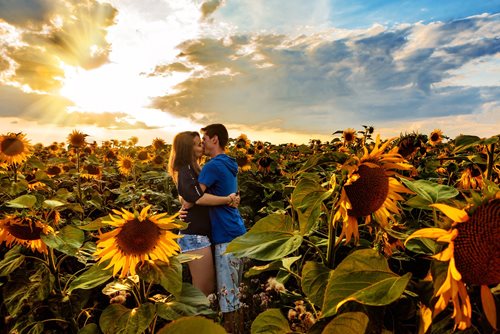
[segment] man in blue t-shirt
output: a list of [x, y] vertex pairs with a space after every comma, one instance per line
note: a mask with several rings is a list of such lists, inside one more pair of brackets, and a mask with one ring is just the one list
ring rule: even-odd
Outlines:
[[[227, 332], [242, 332], [242, 319], [236, 319], [236, 312], [240, 307], [240, 302], [238, 296], [243, 268], [242, 259], [236, 257], [232, 254], [225, 253], [228, 243], [247, 231], [237, 208], [226, 205], [222, 206], [209, 207], [209, 212], [212, 229], [212, 238], [215, 245], [215, 261], [219, 302], [223, 316], [223, 323]], [[202, 190], [217, 196], [225, 196], [238, 191], [237, 178], [238, 166], [235, 160], [225, 154], [225, 147], [228, 141], [228, 132], [223, 124], [211, 124], [201, 129], [203, 136], [204, 153], [212, 158], [203, 166], [198, 178]]]

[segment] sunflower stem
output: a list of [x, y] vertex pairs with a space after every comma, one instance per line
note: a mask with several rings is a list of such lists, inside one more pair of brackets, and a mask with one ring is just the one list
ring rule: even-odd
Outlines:
[[493, 144], [487, 145], [487, 162], [486, 179], [490, 181], [491, 181], [492, 175], [492, 171], [494, 163], [494, 157], [495, 143], [491, 143]]
[[11, 166], [13, 166], [14, 176], [14, 183], [17, 183], [17, 163], [15, 163]]

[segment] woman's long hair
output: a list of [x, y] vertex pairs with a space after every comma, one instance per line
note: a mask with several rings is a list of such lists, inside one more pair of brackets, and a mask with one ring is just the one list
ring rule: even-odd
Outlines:
[[199, 173], [201, 169], [197, 160], [195, 156], [193, 148], [194, 146], [193, 140], [197, 137], [201, 137], [198, 132], [190, 131], [186, 131], [177, 134], [174, 138], [170, 155], [168, 166], [168, 170], [169, 174], [173, 177], [174, 182], [177, 184], [178, 174], [179, 169], [183, 166], [189, 165], [197, 173]]

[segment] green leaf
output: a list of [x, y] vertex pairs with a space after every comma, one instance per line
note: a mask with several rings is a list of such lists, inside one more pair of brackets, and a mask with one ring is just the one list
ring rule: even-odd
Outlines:
[[50, 208], [52, 209], [58, 207], [65, 205], [66, 203], [61, 202], [57, 200], [45, 200], [43, 203], [43, 207]]
[[455, 144], [455, 148], [452, 153], [454, 154], [464, 150], [471, 146], [476, 144], [477, 143], [481, 140], [480, 138], [476, 136], [466, 135], [459, 135], [461, 136], [457, 136], [454, 140]]
[[70, 225], [66, 225], [56, 234], [41, 235], [41, 238], [48, 246], [68, 255], [75, 256], [82, 245], [84, 241], [85, 236], [83, 231], [77, 228]]
[[252, 323], [251, 328], [251, 334], [257, 334], [261, 333], [264, 334], [284, 334], [291, 333], [292, 331], [289, 326], [287, 319], [282, 315], [280, 309], [268, 309], [257, 316]]
[[99, 328], [96, 323], [92, 323], [88, 324], [79, 330], [77, 334], [98, 334], [100, 333]]
[[418, 195], [416, 196], [415, 196], [406, 201], [405, 204], [410, 207], [420, 209], [426, 210], [430, 210], [431, 208], [428, 206], [433, 203], [429, 200]]
[[307, 261], [303, 267], [302, 272], [302, 277], [301, 286], [303, 291], [310, 300], [316, 305], [321, 307], [323, 304], [324, 295], [331, 271], [330, 269], [323, 264], [311, 261]]
[[174, 295], [179, 296], [182, 290], [182, 264], [173, 256], [170, 260], [170, 265], [161, 261], [155, 261], [153, 265], [147, 261], [136, 268], [139, 277], [149, 282], [153, 282], [161, 284], [163, 288]]
[[87, 231], [92, 231], [97, 230], [104, 227], [108, 227], [109, 225], [105, 223], [103, 223], [104, 218], [98, 218], [88, 224], [79, 226], [80, 229]]
[[369, 322], [369, 318], [365, 313], [361, 312], [347, 312], [343, 313], [336, 317], [323, 329], [322, 334], [354, 334], [365, 333]]
[[30, 328], [26, 333], [27, 334], [42, 334], [44, 331], [44, 326], [43, 322], [36, 322], [35, 325]]
[[295, 256], [297, 257], [282, 258], [284, 259], [274, 261], [261, 266], [254, 266], [248, 269], [245, 273], [245, 277], [249, 277], [258, 275], [263, 272], [270, 271], [279, 270], [283, 268], [289, 271], [291, 270], [291, 265], [299, 259], [302, 257], [300, 256]]
[[141, 305], [137, 308], [131, 310], [120, 304], [113, 304], [107, 307], [103, 312], [99, 320], [99, 324], [104, 334], [126, 333], [129, 334], [141, 334], [148, 328], [155, 316], [155, 306], [151, 303], [148, 302]]
[[112, 277], [112, 273], [111, 269], [105, 270], [106, 264], [94, 264], [86, 271], [70, 283], [68, 290], [69, 295], [74, 289], [84, 289], [86, 290], [91, 289], [105, 283]]
[[33, 195], [23, 195], [18, 197], [13, 200], [6, 202], [7, 207], [18, 208], [33, 208], [37, 201], [36, 197]]
[[308, 233], [317, 225], [318, 219], [321, 213], [322, 204], [324, 200], [331, 196], [333, 190], [325, 190], [316, 180], [309, 178], [302, 178], [297, 185], [292, 194], [291, 201], [292, 205], [296, 208], [299, 219], [300, 230], [303, 235]]
[[335, 314], [340, 306], [344, 303], [351, 300], [358, 302], [362, 304], [378, 306], [387, 305], [398, 299], [404, 291], [410, 279], [410, 274], [401, 277], [390, 271], [387, 260], [376, 251], [371, 249], [362, 249], [354, 252], [343, 260], [330, 276], [325, 292], [323, 307], [323, 317], [327, 317]]
[[418, 254], [433, 255], [439, 253], [442, 249], [442, 245], [432, 239], [426, 238], [417, 238], [413, 239], [410, 239], [405, 246], [407, 250], [411, 251]]
[[442, 202], [455, 197], [459, 194], [458, 190], [453, 187], [448, 186], [439, 184], [426, 180], [408, 181], [410, 180], [400, 179], [406, 186], [417, 194], [423, 199], [432, 203], [437, 203]]
[[21, 246], [15, 246], [6, 253], [4, 257], [0, 263], [0, 276], [6, 276], [13, 272], [14, 270], [18, 269], [25, 259], [25, 256], [20, 253]]
[[211, 320], [205, 318], [199, 317], [185, 317], [170, 323], [165, 326], [156, 333], [161, 334], [184, 334], [189, 333], [196, 334], [194, 333], [213, 334], [227, 334], [223, 327], [216, 323]]
[[303, 238], [298, 231], [294, 231], [292, 225], [290, 217], [286, 215], [276, 214], [272, 214], [260, 220], [245, 234], [233, 240], [228, 246], [226, 251], [231, 252], [240, 257], [247, 257], [259, 260], [270, 261], [280, 259], [293, 252], [300, 247]]
[[184, 316], [197, 315], [205, 315], [209, 316], [213, 314], [213, 310], [210, 309], [210, 303], [204, 294], [199, 290], [187, 283], [183, 283], [181, 294], [179, 298], [176, 297], [174, 301], [165, 302], [161, 301], [156, 303], [156, 313], [162, 318], [168, 320], [174, 320]]

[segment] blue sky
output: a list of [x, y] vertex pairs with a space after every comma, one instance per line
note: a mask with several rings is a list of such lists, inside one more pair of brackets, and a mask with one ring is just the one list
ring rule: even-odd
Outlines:
[[233, 137], [245, 132], [251, 140], [268, 140], [274, 142], [305, 142], [313, 138], [329, 140], [333, 131], [372, 125], [385, 137], [413, 131], [428, 134], [435, 128], [441, 128], [445, 135], [474, 134], [483, 137], [495, 135], [500, 127], [500, 1], [407, 1], [197, 0], [111, 0], [100, 2], [89, 0], [85, 5], [75, 0], [34, 0], [19, 2], [0, 0], [0, 122], [0, 131], [26, 132], [33, 141], [49, 142], [62, 139], [73, 128], [81, 129], [96, 140], [139, 136], [141, 145], [156, 137], [170, 139], [177, 131], [198, 130], [204, 124], [218, 122], [226, 123]]

